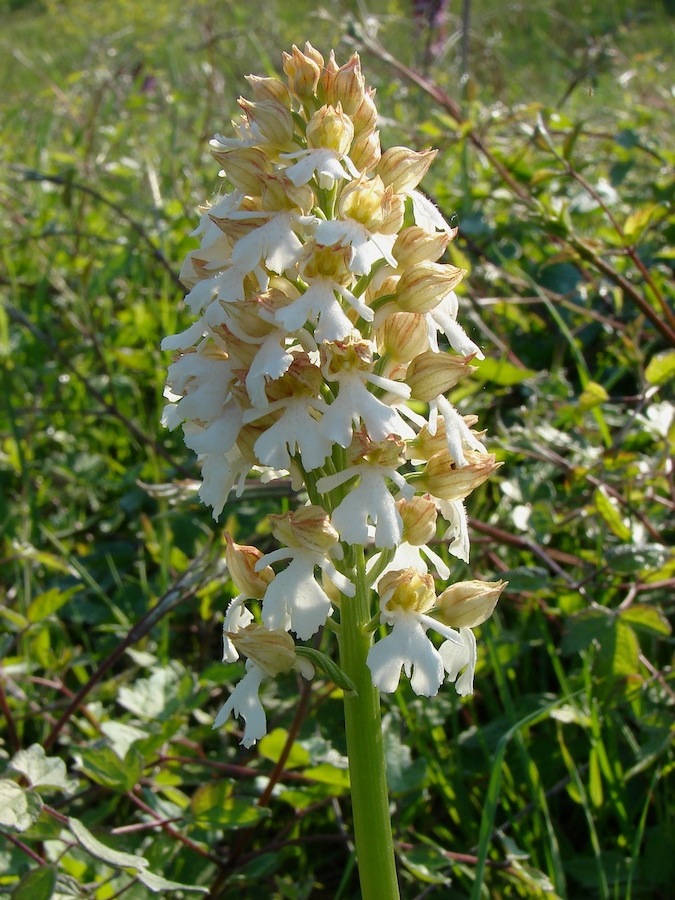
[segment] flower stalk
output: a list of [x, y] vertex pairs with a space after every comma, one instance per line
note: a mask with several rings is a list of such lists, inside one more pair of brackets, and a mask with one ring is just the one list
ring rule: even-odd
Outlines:
[[[231, 491], [241, 494], [248, 479], [288, 478], [307, 501], [295, 511], [270, 519], [278, 547], [264, 555], [227, 537], [226, 563], [238, 593], [224, 613], [223, 659], [231, 663], [245, 656], [245, 673], [215, 718], [215, 728], [238, 716], [244, 722], [241, 743], [248, 748], [265, 735], [264, 682], [295, 670], [309, 680], [320, 670], [344, 690], [345, 720], [358, 865], [364, 900], [399, 897], [380, 716], [380, 694], [396, 691], [403, 672], [417, 695], [431, 697], [448, 681], [461, 697], [472, 692], [477, 659], [474, 631], [492, 612], [504, 585], [474, 581], [448, 587], [448, 555], [468, 563], [469, 543], [464, 499], [500, 466], [474, 429], [476, 417], [461, 415], [446, 396], [483, 355], [458, 322], [459, 301], [455, 292], [465, 272], [440, 260], [457, 232], [417, 187], [436, 155], [398, 146], [381, 153], [373, 91], [366, 86], [356, 54], [341, 67], [308, 44], [282, 57], [286, 82], [249, 75], [252, 100], [242, 98], [233, 137], [215, 136], [211, 149], [230, 188], [204, 209], [196, 233], [201, 245], [189, 254], [180, 272], [194, 321], [184, 332], [166, 338], [162, 347], [175, 353], [168, 375], [163, 423], [171, 429], [180, 426], [202, 469], [200, 495], [217, 520]], [[324, 629], [323, 651], [301, 644]], [[431, 546], [440, 532], [447, 551], [444, 559]], [[338, 639], [339, 667], [328, 639]]]
[[371, 592], [367, 584], [363, 548], [355, 547], [356, 592], [352, 602], [343, 603], [342, 627], [339, 640], [341, 667], [357, 689], [344, 695], [345, 721], [355, 839], [362, 897], [385, 900], [396, 900], [399, 896], [391, 822], [382, 731], [379, 692], [374, 686], [367, 660], [373, 637], [366, 631], [371, 611], [370, 596]]

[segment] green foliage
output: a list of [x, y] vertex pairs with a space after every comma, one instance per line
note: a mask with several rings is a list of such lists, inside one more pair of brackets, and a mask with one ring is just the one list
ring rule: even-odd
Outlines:
[[[179, 438], [159, 428], [164, 368], [160, 338], [183, 327], [177, 269], [191, 242], [197, 204], [218, 189], [205, 144], [212, 132], [226, 129], [245, 73], [272, 74], [292, 41], [335, 47], [342, 60], [357, 43], [383, 115], [383, 143], [441, 148], [425, 190], [461, 228], [448, 260], [472, 269], [464, 284], [465, 325], [490, 356], [452, 399], [478, 413], [505, 465], [495, 482], [472, 495], [473, 577], [507, 577], [511, 583], [495, 616], [482, 627], [476, 696], [460, 702], [450, 690], [427, 702], [403, 691], [388, 706], [385, 736], [404, 895], [446, 898], [589, 897], [666, 898], [674, 877], [673, 844], [672, 618], [675, 578], [672, 507], [674, 357], [671, 68], [667, 4], [542, 2], [511, 7], [475, 0], [467, 79], [459, 95], [458, 5], [451, 5], [446, 56], [424, 55], [425, 32], [412, 39], [408, 3], [383, 4], [377, 41], [355, 2], [316, 14], [310, 2], [86, 2], [4, 3], [0, 61], [0, 254], [0, 541], [0, 754], [0, 886], [17, 898], [144, 896], [210, 889], [213, 897], [358, 897], [357, 876], [349, 848], [348, 780], [342, 730], [341, 685], [330, 659], [316, 650], [317, 677], [310, 688], [282, 678], [265, 696], [271, 731], [253, 754], [238, 747], [235, 723], [214, 733], [212, 720], [240, 669], [219, 663], [221, 615], [233, 591], [223, 567], [222, 524], [241, 542], [266, 547], [265, 514], [289, 508], [292, 491], [258, 487], [228, 506], [218, 527], [194, 497], [196, 471]], [[413, 79], [407, 66], [426, 70], [429, 83]]]

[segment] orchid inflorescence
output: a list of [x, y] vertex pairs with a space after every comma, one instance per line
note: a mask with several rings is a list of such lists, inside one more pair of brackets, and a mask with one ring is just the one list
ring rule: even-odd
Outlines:
[[[258, 695], [261, 680], [295, 669], [311, 679], [315, 667], [290, 634], [305, 642], [328, 622], [340, 634], [340, 609], [356, 595], [353, 547], [370, 548], [365, 580], [373, 603], [372, 631], [379, 635], [366, 658], [376, 689], [394, 692], [403, 669], [417, 695], [434, 696], [446, 679], [463, 695], [472, 692], [477, 648], [472, 630], [492, 613], [504, 584], [468, 580], [436, 593], [435, 580], [448, 581], [450, 568], [429, 545], [440, 532], [450, 554], [468, 563], [469, 541], [463, 500], [499, 466], [474, 429], [477, 417], [461, 415], [444, 395], [472, 371], [471, 361], [483, 355], [457, 322], [458, 300], [454, 290], [465, 272], [439, 261], [456, 232], [418, 188], [436, 153], [397, 147], [381, 152], [373, 90], [366, 87], [357, 54], [339, 67], [332, 52], [327, 62], [310, 44], [282, 56], [286, 81], [249, 75], [252, 100], [238, 99], [242, 113], [231, 138], [215, 136], [210, 147], [232, 189], [204, 210], [197, 231], [201, 247], [189, 253], [181, 271], [187, 305], [197, 319], [185, 332], [164, 339], [163, 348], [176, 352], [168, 375], [163, 423], [172, 429], [182, 424], [186, 445], [197, 454], [202, 473], [200, 496], [218, 518], [232, 489], [240, 495], [252, 471], [263, 481], [290, 477], [294, 488], [305, 492], [307, 503], [292, 513], [272, 517], [272, 531], [281, 546], [266, 555], [227, 536], [226, 564], [239, 594], [229, 603], [224, 622], [224, 661], [247, 657], [246, 672], [215, 719], [218, 726], [233, 713], [244, 718], [243, 745], [250, 746], [266, 733], [266, 717]], [[441, 637], [438, 648], [426, 634], [431, 630]]]

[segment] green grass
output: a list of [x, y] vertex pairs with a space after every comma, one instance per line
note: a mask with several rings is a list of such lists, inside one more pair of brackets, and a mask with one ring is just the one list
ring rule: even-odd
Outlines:
[[[69, 768], [38, 792], [47, 806], [28, 830], [0, 824], [0, 888], [9, 892], [20, 878], [45, 878], [32, 896], [147, 897], [150, 890], [113, 858], [72, 844], [59, 816], [73, 816], [116, 850], [145, 855], [151, 870], [178, 882], [212, 887], [216, 897], [357, 898], [357, 876], [350, 853], [340, 696], [325, 683], [313, 683], [308, 709], [299, 705], [295, 683], [281, 681], [268, 698], [271, 733], [254, 753], [241, 751], [233, 731], [212, 732], [212, 718], [240, 671], [218, 661], [222, 612], [233, 589], [222, 570], [222, 527], [263, 548], [270, 542], [263, 518], [293, 503], [283, 492], [259, 491], [229, 504], [217, 527], [190, 487], [198, 473], [181, 439], [159, 428], [166, 357], [159, 341], [188, 322], [176, 276], [196, 221], [196, 207], [220, 187], [206, 144], [213, 131], [226, 131], [248, 72], [275, 73], [282, 50], [309, 38], [322, 50], [334, 45], [342, 61], [357, 46], [383, 116], [383, 143], [441, 148], [425, 189], [462, 227], [451, 259], [472, 269], [463, 298], [465, 327], [489, 352], [475, 379], [452, 397], [460, 408], [477, 412], [504, 464], [498, 478], [472, 495], [472, 577], [505, 576], [511, 583], [494, 618], [481, 629], [476, 696], [463, 703], [447, 690], [428, 703], [403, 690], [387, 706], [386, 728], [395, 833], [405, 898], [532, 897], [667, 898], [673, 881], [672, 674], [673, 554], [671, 459], [675, 432], [661, 426], [673, 404], [672, 244], [672, 14], [659, 3], [473, 3], [468, 92], [459, 91], [458, 3], [451, 4], [448, 49], [428, 66], [427, 77], [459, 103], [460, 113], [386, 60], [383, 49], [406, 67], [422, 65], [423, 35], [413, 41], [406, 3], [342, 3], [314, 13], [312, 3], [159, 1], [150, 9], [129, 0], [110, 3], [4, 3], [0, 61], [0, 648], [0, 750], [6, 762], [36, 742]], [[256, 804], [299, 714], [299, 737], [267, 808]], [[366, 11], [380, 23], [376, 42], [363, 20]]]

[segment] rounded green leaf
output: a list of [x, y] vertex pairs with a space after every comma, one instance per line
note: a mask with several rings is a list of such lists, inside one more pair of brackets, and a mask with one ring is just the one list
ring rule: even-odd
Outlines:
[[657, 385], [662, 385], [672, 380], [675, 375], [675, 350], [668, 350], [653, 356], [650, 361], [645, 371], [645, 377], [650, 384]]
[[635, 604], [620, 612], [620, 616], [622, 620], [636, 628], [665, 636], [670, 635], [672, 630], [669, 622], [660, 609], [642, 604]]
[[57, 871], [56, 867], [46, 865], [27, 871], [11, 894], [12, 900], [50, 900], [53, 894], [57, 878]]
[[234, 796], [232, 784], [224, 781], [206, 783], [198, 788], [192, 798], [191, 811], [195, 822], [202, 827], [231, 829], [246, 828], [254, 825], [271, 814], [268, 808], [258, 806], [250, 796], [242, 797]]
[[48, 757], [43, 747], [38, 744], [33, 744], [27, 750], [19, 750], [11, 760], [10, 767], [13, 771], [24, 774], [33, 788], [58, 789], [68, 792], [75, 790], [77, 783], [67, 777], [67, 770], [64, 761], [57, 757]]
[[0, 826], [6, 827], [19, 832], [27, 830], [37, 819], [42, 808], [42, 802], [39, 796], [33, 791], [25, 788], [8, 779], [0, 779]]

